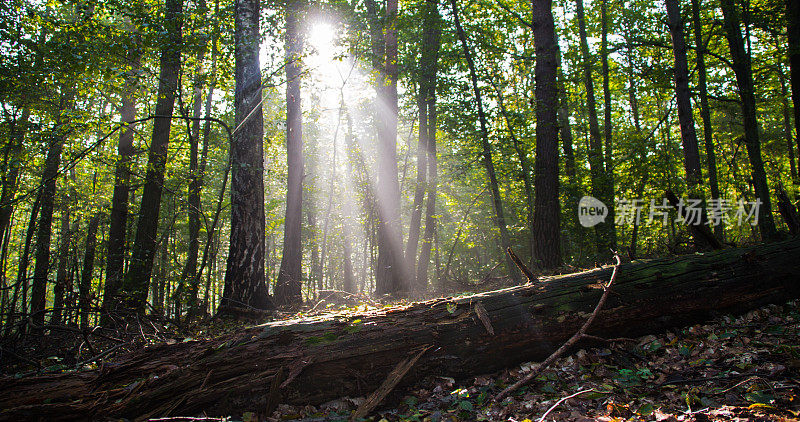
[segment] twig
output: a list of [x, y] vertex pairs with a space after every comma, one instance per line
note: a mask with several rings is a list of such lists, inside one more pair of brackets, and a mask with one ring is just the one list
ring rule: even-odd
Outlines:
[[78, 368], [86, 364], [102, 358], [110, 354], [125, 345], [125, 343], [120, 343], [101, 353], [97, 355], [90, 358], [84, 360], [76, 364], [77, 369]]
[[539, 418], [538, 422], [543, 422], [549, 413], [550, 413], [561, 404], [567, 400], [583, 394], [589, 392], [597, 391], [593, 389], [588, 389], [586, 390], [581, 390], [571, 395], [564, 397], [559, 400], [552, 406]]
[[351, 416], [350, 421], [354, 421], [364, 417], [371, 411], [380, 404], [383, 399], [390, 393], [403, 377], [413, 366], [417, 361], [431, 346], [427, 345], [412, 357], [407, 358], [403, 360], [392, 370], [384, 381], [372, 394]]
[[507, 253], [512, 260], [516, 265], [524, 274], [528, 278], [529, 282], [534, 283], [538, 281], [538, 277], [531, 272], [531, 271], [520, 259], [513, 251], [509, 246], [507, 249]]
[[572, 337], [540, 364], [524, 377], [502, 391], [493, 399], [497, 403], [510, 393], [522, 386], [528, 383], [533, 379], [553, 362], [567, 351], [571, 347], [580, 340], [584, 338], [586, 332], [597, 316], [604, 305], [609, 295], [612, 285], [616, 278], [621, 262], [619, 255], [615, 252], [614, 256], [616, 261], [610, 280], [604, 287], [604, 291], [595, 308], [591, 315], [579, 330]]

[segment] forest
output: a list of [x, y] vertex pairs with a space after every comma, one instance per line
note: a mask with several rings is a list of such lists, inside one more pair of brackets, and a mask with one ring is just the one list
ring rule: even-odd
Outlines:
[[800, 416], [800, 313], [800, 238], [800, 0], [232, 0], [7, 0], [0, 15], [0, 420], [695, 420], [789, 420]]

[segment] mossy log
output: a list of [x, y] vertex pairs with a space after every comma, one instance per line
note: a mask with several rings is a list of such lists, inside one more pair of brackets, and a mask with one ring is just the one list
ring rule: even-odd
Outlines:
[[[122, 357], [96, 370], [76, 373], [0, 379], [0, 420], [143, 418], [173, 415], [236, 415], [249, 410], [262, 415], [277, 402], [300, 404], [318, 404], [342, 396], [366, 396], [376, 389], [398, 363], [425, 350], [404, 377], [399, 389], [428, 374], [462, 377], [499, 370], [527, 361], [544, 359], [579, 329], [594, 307], [612, 270], [608, 267], [526, 285], [458, 298], [444, 298], [355, 315], [267, 323], [212, 340], [151, 347]], [[588, 332], [603, 337], [631, 337], [704, 320], [716, 312], [738, 312], [800, 296], [800, 239], [769, 244], [621, 265], [609, 300]]]

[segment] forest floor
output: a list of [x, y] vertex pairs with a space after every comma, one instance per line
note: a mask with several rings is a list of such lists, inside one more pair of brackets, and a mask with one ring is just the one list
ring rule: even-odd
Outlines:
[[[634, 339], [624, 339], [611, 343], [607, 347], [583, 349], [558, 360], [526, 387], [521, 388], [498, 404], [491, 398], [536, 366], [533, 362], [499, 372], [461, 380], [445, 377], [429, 377], [415, 385], [399, 388], [387, 399], [387, 403], [367, 419], [374, 421], [439, 421], [486, 420], [532, 421], [543, 420], [570, 421], [660, 421], [755, 420], [774, 421], [797, 420], [800, 414], [800, 300], [780, 305], [771, 305], [740, 316], [721, 316], [707, 323]], [[222, 321], [181, 330], [163, 321], [137, 321], [137, 325], [116, 333], [97, 331], [87, 336], [74, 331], [55, 332], [45, 337], [31, 337], [11, 351], [4, 347], [2, 372], [7, 375], [35, 372], [54, 372], [90, 369], [94, 364], [75, 365], [93, 354], [116, 347], [114, 354], [161, 342], [171, 343], [215, 336], [242, 327]], [[318, 406], [301, 407], [281, 405], [270, 420], [345, 421], [364, 399], [344, 397]], [[191, 419], [167, 418], [174, 421]], [[252, 419], [245, 413], [244, 421]]]

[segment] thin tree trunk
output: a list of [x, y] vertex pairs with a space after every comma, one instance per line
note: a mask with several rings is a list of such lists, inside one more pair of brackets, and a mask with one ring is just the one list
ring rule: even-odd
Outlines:
[[[684, 163], [688, 192], [692, 199], [702, 199], [702, 192], [701, 188], [702, 174], [697, 136], [694, 125], [689, 85], [689, 75], [686, 43], [684, 38], [683, 23], [681, 19], [680, 0], [666, 0], [668, 26], [672, 40], [674, 59], [674, 79], [679, 122], [684, 158]], [[696, 249], [706, 249], [710, 247], [709, 242], [702, 234], [706, 221], [705, 212], [701, 212], [700, 217], [689, 222]]]
[[68, 203], [63, 205], [60, 226], [60, 237], [57, 257], [58, 261], [56, 276], [56, 283], [54, 289], [54, 299], [53, 312], [50, 319], [50, 325], [61, 325], [66, 293], [72, 291], [72, 286], [68, 284], [68, 267], [71, 244], [70, 213], [70, 204]]
[[552, 0], [532, 0], [534, 32], [534, 42], [536, 46], [536, 62], [535, 66], [536, 136], [535, 187], [536, 191], [533, 227], [533, 255], [543, 268], [555, 268], [561, 264], [560, 241], [560, 218], [558, 164], [558, 91], [557, 87], [558, 55], [552, 11]]
[[764, 168], [759, 137], [759, 125], [756, 114], [757, 113], [751, 64], [751, 59], [745, 49], [740, 26], [739, 13], [733, 0], [721, 0], [720, 4], [724, 17], [724, 26], [730, 50], [739, 93], [742, 101], [742, 110], [746, 145], [752, 172], [752, 177], [757, 201], [761, 201], [758, 214], [758, 224], [763, 240], [773, 240], [777, 235], [771, 209], [771, 203], [766, 174]]
[[800, 178], [798, 174], [797, 163], [795, 159], [795, 155], [794, 140], [792, 135], [791, 118], [791, 111], [789, 101], [790, 96], [786, 81], [786, 76], [781, 65], [779, 63], [776, 70], [781, 86], [781, 100], [784, 135], [786, 140], [788, 153], [790, 161], [790, 170], [792, 179], [795, 185], [800, 184]]
[[402, 294], [409, 291], [411, 283], [403, 251], [400, 215], [400, 191], [398, 177], [397, 152], [398, 95], [397, 91], [398, 69], [398, 35], [397, 30], [398, 0], [386, 0], [386, 17], [383, 34], [385, 58], [383, 68], [383, 78], [379, 78], [378, 97], [382, 104], [379, 110], [379, 120], [377, 162], [377, 186], [376, 195], [379, 221], [378, 230], [378, 256], [376, 270], [376, 294]]
[[492, 158], [491, 146], [489, 142], [487, 123], [483, 107], [480, 90], [478, 86], [477, 74], [472, 56], [468, 46], [466, 36], [460, 22], [458, 11], [457, 0], [450, 0], [458, 37], [462, 46], [462, 50], [468, 65], [473, 90], [477, 105], [481, 131], [482, 158], [489, 180], [495, 214], [495, 221], [500, 233], [501, 252], [505, 259], [507, 272], [516, 283], [521, 281], [520, 273], [516, 266], [505, 251], [511, 246], [510, 237], [506, 223], [495, 170]]
[[[418, 131], [417, 166], [417, 175], [412, 208], [407, 245], [405, 255], [405, 259], [409, 268], [412, 272], [416, 270], [416, 257], [419, 244], [424, 196], [427, 186], [427, 172], [428, 126], [427, 100], [428, 84], [424, 76], [426, 64], [421, 56], [418, 64], [419, 72], [419, 84], [417, 96], [417, 105], [419, 118]], [[423, 39], [422, 49], [425, 48]]]
[[4, 337], [8, 336], [15, 320], [18, 300], [21, 290], [22, 296], [20, 305], [21, 311], [21, 319], [27, 316], [27, 300], [28, 270], [30, 259], [30, 251], [34, 235], [36, 231], [36, 225], [38, 218], [41, 203], [42, 191], [40, 190], [32, 206], [26, 233], [24, 247], [18, 263], [18, 272], [13, 294], [7, 315], [5, 319], [5, 324]]
[[426, 92], [423, 106], [426, 112], [426, 155], [427, 173], [426, 177], [427, 195], [425, 214], [425, 229], [420, 248], [419, 257], [415, 279], [418, 290], [427, 290], [428, 284], [428, 270], [432, 245], [435, 239], [436, 231], [436, 202], [438, 179], [436, 136], [437, 130], [436, 90], [437, 86], [438, 59], [441, 42], [441, 18], [438, 8], [438, 0], [426, 0], [425, 19], [423, 23], [425, 30], [422, 61], [425, 66], [425, 70], [422, 75], [426, 86]]
[[[589, 121], [589, 135], [590, 139], [588, 151], [588, 158], [590, 169], [591, 189], [592, 195], [605, 202], [609, 209], [614, 208], [614, 204], [609, 202], [614, 198], [607, 198], [606, 179], [606, 170], [603, 163], [603, 149], [596, 108], [594, 86], [592, 75], [592, 59], [589, 53], [583, 0], [576, 0], [576, 10], [579, 28], [580, 46], [583, 62], [584, 81], [586, 92], [586, 105]], [[609, 248], [613, 248], [614, 221], [608, 218], [605, 223], [595, 226], [596, 242], [597, 250], [600, 256], [607, 256]]]
[[234, 315], [238, 312], [250, 309], [262, 310], [274, 308], [265, 283], [265, 224], [263, 170], [263, 120], [261, 75], [259, 65], [259, 18], [260, 0], [235, 0], [235, 75], [236, 85], [235, 94], [236, 124], [231, 147], [232, 180], [231, 189], [231, 224], [230, 245], [223, 294], [218, 313]]
[[126, 307], [140, 313], [144, 313], [150, 279], [153, 268], [153, 262], [157, 247], [157, 233], [168, 147], [173, 109], [181, 63], [182, 35], [182, 0], [166, 0], [165, 28], [167, 40], [161, 52], [158, 94], [155, 112], [158, 117], [154, 121], [146, 174], [134, 244], [133, 244], [131, 261], [121, 289], [126, 297]]
[[20, 118], [15, 121], [10, 132], [10, 145], [7, 146], [5, 164], [2, 179], [2, 194], [0, 194], [0, 239], [4, 239], [4, 234], [10, 223], [11, 217], [13, 210], [13, 200], [15, 196], [19, 179], [19, 172], [22, 161], [21, 155], [23, 147], [23, 142], [26, 134], [30, 116], [30, 109], [26, 106], [22, 112]]
[[79, 301], [80, 323], [81, 328], [86, 328], [89, 324], [89, 318], [91, 303], [91, 295], [94, 264], [96, 249], [96, 235], [100, 218], [100, 214], [95, 214], [88, 223], [83, 264], [83, 269], [79, 286]]
[[[708, 101], [707, 74], [705, 60], [706, 45], [703, 41], [703, 37], [702, 24], [700, 18], [700, 0], [691, 0], [694, 36], [696, 47], [696, 53], [698, 81], [698, 93], [700, 101], [700, 115], [703, 122], [703, 133], [709, 184], [712, 198], [718, 199], [720, 196], [716, 157], [710, 113], [710, 109]], [[724, 241], [724, 224], [721, 222], [714, 227], [714, 234], [720, 241]]]
[[608, 206], [608, 214], [604, 224], [607, 229], [607, 236], [609, 237], [611, 248], [617, 250], [617, 244], [616, 231], [613, 225], [615, 221], [615, 187], [613, 152], [613, 136], [612, 107], [610, 87], [610, 78], [608, 44], [608, 35], [609, 17], [607, 5], [608, 0], [601, 0], [601, 50], [600, 52], [602, 64], [604, 115], [604, 164], [605, 168], [604, 179], [604, 186], [606, 202]]
[[514, 128], [505, 105], [504, 96], [500, 88], [492, 81], [490, 81], [496, 91], [498, 104], [502, 115], [506, 124], [515, 151], [520, 161], [521, 172], [521, 176], [523, 183], [527, 212], [527, 220], [530, 233], [531, 262], [535, 262], [534, 253], [535, 248], [534, 233], [534, 190], [532, 177], [534, 173], [527, 152], [521, 142], [515, 134]]
[[49, 146], [42, 177], [42, 193], [35, 255], [36, 259], [31, 291], [31, 312], [32, 322], [39, 326], [44, 325], [47, 286], [50, 267], [50, 251], [52, 228], [52, 222], [57, 178], [60, 166], [62, 150], [69, 131], [68, 127], [70, 123], [66, 115], [67, 110], [72, 107], [74, 92], [69, 88], [65, 88], [68, 92], [62, 92], [59, 109]]
[[[140, 53], [138, 49], [130, 49], [129, 54], [129, 64], [130, 68], [126, 77], [126, 87], [121, 96], [122, 105], [120, 111], [120, 122], [126, 125], [119, 138], [118, 149], [118, 160], [115, 165], [115, 183], [110, 216], [109, 237], [107, 249], [106, 281], [103, 296], [103, 307], [106, 311], [110, 311], [116, 306], [114, 302], [124, 275], [125, 253], [125, 245], [129, 219], [128, 212], [130, 191], [131, 165], [135, 153], [134, 146], [135, 126], [129, 123], [136, 119], [136, 73], [140, 67]], [[107, 323], [107, 317], [105, 312], [102, 317], [101, 324]]]
[[302, 30], [300, 26], [301, 3], [297, 0], [290, 0], [286, 7], [286, 29], [285, 40], [287, 85], [286, 92], [287, 109], [286, 114], [286, 139], [288, 172], [287, 183], [287, 195], [284, 236], [282, 260], [275, 288], [275, 300], [279, 306], [295, 306], [302, 303], [301, 285], [302, 281], [302, 255], [301, 232], [302, 210], [303, 149], [302, 136], [301, 79], [302, 70], [300, 61], [303, 49]]

